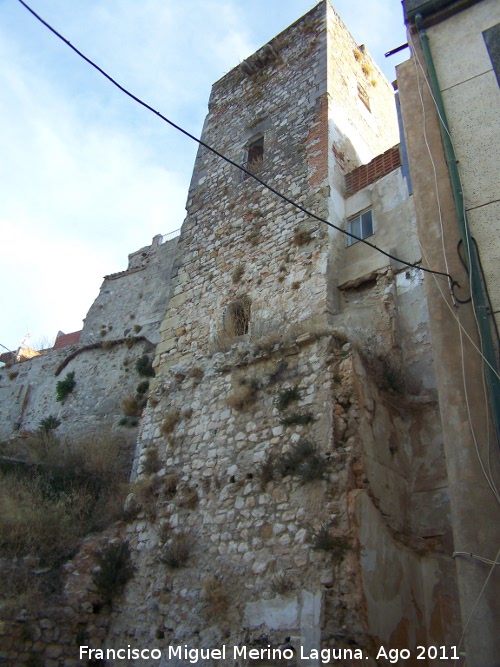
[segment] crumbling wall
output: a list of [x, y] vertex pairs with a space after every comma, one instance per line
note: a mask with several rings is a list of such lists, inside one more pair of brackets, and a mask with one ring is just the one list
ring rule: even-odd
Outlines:
[[[424, 636], [449, 640], [455, 618], [446, 614], [437, 631], [436, 616], [454, 591], [444, 549], [450, 539], [443, 468], [432, 469], [439, 454], [439, 416], [435, 404], [377, 388], [380, 378], [339, 335], [305, 334], [296, 339], [284, 338], [268, 347], [240, 343], [227, 353], [199, 357], [194, 362], [172, 366], [152, 393], [143, 428], [137, 491], [128, 499], [139, 515], [127, 528], [138, 570], [113, 621], [108, 643], [165, 646], [184, 644], [195, 647], [260, 643], [263, 637], [274, 646], [293, 645], [297, 651], [321, 647], [357, 646], [373, 659], [379, 644], [403, 647], [401, 629], [407, 622], [414, 629], [404, 638], [410, 648]], [[311, 471], [315, 456], [297, 467], [281, 467], [304, 440], [316, 443], [320, 470]], [[187, 550], [185, 562], [175, 562], [172, 553], [181, 546]], [[392, 566], [391, 593], [383, 591], [387, 568]], [[296, 388], [299, 394], [283, 410], [283, 397]], [[422, 516], [422, 489], [433, 514]], [[418, 446], [434, 432], [433, 449]], [[435, 586], [431, 585], [427, 570], [435, 572]], [[156, 472], [151, 472], [150, 461], [158, 459]]]
[[[160, 323], [165, 314], [170, 292], [170, 276], [177, 245], [177, 237], [165, 240], [158, 234], [151, 245], [130, 254], [128, 270], [105, 278], [99, 294], [88, 312], [80, 340], [78, 344], [49, 352], [0, 369], [0, 399], [2, 406], [0, 417], [0, 439], [5, 439], [23, 432], [36, 431], [41, 420], [51, 415], [61, 421], [57, 433], [64, 436], [119, 425], [127, 415], [123, 408], [124, 399], [133, 398], [139, 383], [145, 379], [137, 373], [136, 362], [141, 356], [149, 354], [152, 361], [155, 344], [158, 340]], [[56, 385], [69, 373], [74, 373], [75, 389], [64, 402], [56, 401]], [[128, 420], [126, 426], [138, 425], [140, 409]]]
[[153, 238], [152, 244], [129, 255], [128, 266], [126, 270], [105, 277], [98, 296], [90, 308], [85, 318], [81, 338], [81, 344], [90, 344], [140, 334], [156, 345], [159, 339], [159, 326], [165, 314], [170, 291], [170, 280], [172, 265], [175, 258], [178, 237], [174, 237], [163, 241], [163, 236], [159, 235]]
[[[0, 369], [0, 399], [2, 403], [2, 414], [0, 422], [0, 438], [5, 439], [29, 433], [38, 430], [41, 420], [51, 415], [61, 422], [56, 431], [59, 436], [74, 436], [79, 432], [102, 430], [108, 427], [118, 427], [127, 415], [124, 411], [123, 400], [135, 396], [137, 386], [146, 379], [139, 375], [136, 369], [137, 360], [146, 354], [152, 359], [153, 346], [139, 336], [118, 342], [65, 348], [19, 363], [8, 369]], [[57, 400], [57, 384], [65, 379], [68, 373], [74, 373], [75, 388], [62, 403]], [[137, 426], [140, 415], [139, 410], [135, 422]], [[134, 425], [130, 421], [123, 427]]]

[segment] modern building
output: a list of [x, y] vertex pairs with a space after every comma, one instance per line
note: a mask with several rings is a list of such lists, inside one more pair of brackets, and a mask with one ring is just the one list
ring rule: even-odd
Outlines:
[[497, 665], [500, 652], [498, 633], [500, 582], [494, 563], [498, 560], [500, 543], [498, 482], [500, 394], [498, 375], [499, 258], [500, 244], [498, 163], [500, 156], [499, 83], [500, 6], [494, 1], [465, 2], [404, 0], [404, 9], [412, 57], [398, 68], [397, 76], [422, 254], [425, 265], [452, 276], [453, 284], [449, 285], [446, 278], [426, 278], [434, 355], [440, 400], [462, 618], [468, 665]]

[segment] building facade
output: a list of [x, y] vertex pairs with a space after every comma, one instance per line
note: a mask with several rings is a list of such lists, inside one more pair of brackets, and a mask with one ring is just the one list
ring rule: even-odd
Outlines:
[[432, 336], [441, 409], [462, 617], [467, 665], [497, 665], [500, 649], [497, 628], [499, 620], [499, 579], [494, 564], [498, 557], [499, 532], [498, 459], [498, 296], [498, 154], [500, 145], [498, 64], [499, 4], [487, 1], [475, 2], [404, 2], [412, 58], [398, 67], [398, 83], [413, 186], [418, 230], [425, 265], [453, 276], [453, 295], [443, 279], [426, 279]]
[[[28, 429], [55, 406], [53, 371], [76, 370], [77, 389], [61, 415], [68, 431], [77, 423], [94, 426], [107, 418], [117, 428], [123, 391], [135, 388], [131, 359], [149, 351], [155, 369], [140, 422], [131, 484], [122, 519], [102, 536], [88, 539], [66, 568], [63, 596], [67, 617], [60, 640], [39, 649], [52, 667], [77, 665], [75, 638], [84, 636], [92, 648], [158, 648], [160, 666], [181, 665], [195, 658], [203, 665], [317, 665], [338, 660], [354, 665], [394, 664], [394, 651], [410, 652], [404, 664], [458, 664], [493, 665], [499, 652], [496, 643], [497, 453], [483, 382], [474, 309], [464, 301], [469, 278], [456, 251], [460, 232], [419, 34], [422, 10], [453, 122], [449, 129], [462, 161], [477, 157], [490, 107], [474, 111], [479, 133], [468, 133], [463, 111], [484, 95], [495, 97], [496, 9], [491, 1], [465, 3], [434, 24], [437, 2], [405, 6], [413, 57], [397, 69], [404, 135], [400, 137], [393, 90], [363, 46], [355, 42], [328, 0], [323, 1], [213, 85], [187, 200], [187, 214], [178, 241], [162, 244], [160, 239], [130, 256], [127, 271], [106, 277], [74, 350], [61, 349], [31, 361], [12, 379], [2, 370], [0, 392], [11, 412], [1, 425], [9, 436], [17, 412]], [[490, 292], [496, 280], [493, 185], [479, 183], [475, 162], [464, 169], [464, 189]], [[91, 582], [98, 552], [106, 543], [126, 540], [130, 546], [135, 574], [109, 609], [97, 604]], [[472, 66], [449, 54], [456, 29], [471, 36]], [[22, 635], [17, 619], [0, 637], [12, 662]], [[36, 619], [41, 631], [60, 616]], [[36, 389], [23, 400], [26, 383]], [[409, 167], [401, 164], [408, 149]]]
[[[380, 646], [413, 650], [420, 644], [458, 645], [460, 628], [446, 472], [424, 284], [416, 265], [421, 261], [413, 202], [397, 154], [399, 138], [393, 91], [363, 47], [355, 43], [329, 2], [321, 3], [213, 86], [202, 139], [295, 203], [286, 200], [201, 146], [196, 160], [172, 280], [171, 296], [156, 352], [156, 376], [142, 422], [136, 467], [139, 489], [152, 483], [154, 512], [139, 492], [131, 501], [143, 508], [126, 533], [137, 554], [137, 575], [127, 588], [122, 611], [114, 617], [111, 634], [119, 644], [126, 636], [141, 644], [159, 637], [165, 646], [183, 644], [196, 648], [221, 645], [292, 647], [296, 655], [288, 664], [320, 664], [300, 655], [320, 648], [359, 649], [365, 664], [375, 664]], [[159, 458], [158, 470], [152, 474], [149, 461]], [[182, 549], [182, 568], [176, 558]]]

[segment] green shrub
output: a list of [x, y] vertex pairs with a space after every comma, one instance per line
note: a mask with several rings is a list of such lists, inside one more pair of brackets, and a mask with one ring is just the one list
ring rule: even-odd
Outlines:
[[132, 578], [135, 569], [131, 561], [131, 557], [129, 545], [127, 541], [116, 544], [112, 544], [103, 552], [98, 555], [98, 569], [95, 573], [92, 581], [98, 595], [103, 604], [110, 604], [116, 595], [119, 594], [128, 581]]
[[144, 380], [137, 386], [136, 391], [137, 394], [142, 395], [146, 394], [149, 389], [149, 380]]
[[136, 370], [139, 375], [145, 377], [154, 377], [155, 373], [153, 368], [151, 358], [145, 354], [136, 360]]
[[349, 548], [349, 540], [347, 537], [339, 536], [335, 536], [331, 534], [330, 524], [323, 524], [317, 531], [313, 531], [312, 536], [312, 549], [333, 553], [331, 554], [338, 558], [343, 558], [346, 552]]
[[301, 395], [299, 390], [297, 386], [285, 389], [279, 394], [276, 403], [278, 410], [283, 411], [288, 407], [291, 402], [301, 400]]
[[64, 380], [57, 382], [56, 387], [56, 400], [63, 403], [66, 398], [73, 390], [76, 384], [74, 377], [75, 374], [74, 371], [67, 374]]
[[313, 423], [315, 420], [313, 415], [309, 412], [305, 413], [298, 413], [298, 412], [286, 416], [281, 419], [280, 423], [286, 426], [293, 425], [307, 425]]
[[259, 476], [261, 481], [261, 485], [262, 489], [265, 489], [266, 485], [275, 478], [275, 474], [276, 456], [274, 453], [270, 453], [264, 461], [260, 464], [259, 469]]
[[130, 417], [126, 416], [122, 418], [121, 418], [118, 425], [130, 428], [133, 428], [139, 425], [139, 419], [136, 417]]
[[303, 483], [319, 479], [323, 479], [325, 471], [325, 461], [321, 455], [316, 444], [308, 440], [299, 440], [290, 451], [284, 454], [281, 458], [276, 460], [275, 469], [277, 474], [283, 477], [290, 475], [299, 477]]
[[53, 430], [57, 428], [61, 423], [61, 421], [52, 415], [50, 415], [39, 422], [38, 431], [39, 431], [47, 435]]

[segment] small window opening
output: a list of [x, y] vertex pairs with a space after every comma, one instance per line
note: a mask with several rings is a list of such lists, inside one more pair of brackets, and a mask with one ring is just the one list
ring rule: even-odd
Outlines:
[[[263, 136], [249, 143], [247, 150], [246, 164], [245, 165], [248, 170], [253, 173], [257, 173], [261, 171], [263, 166], [264, 148], [264, 138]], [[248, 178], [248, 174], [244, 174], [244, 178]]]
[[357, 237], [356, 239], [351, 236], [347, 236], [347, 246], [351, 246], [359, 240], [364, 239], [374, 234], [372, 210], [371, 209], [349, 220], [347, 224], [347, 232]]
[[242, 336], [247, 334], [249, 330], [251, 311], [251, 303], [247, 296], [230, 303], [225, 310], [223, 326], [225, 331], [232, 336]]
[[369, 96], [367, 91], [362, 85], [358, 83], [358, 95], [361, 100], [369, 111], [371, 111], [370, 105], [370, 101]]

